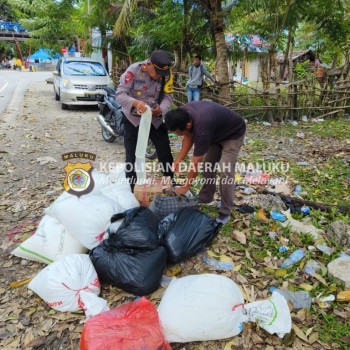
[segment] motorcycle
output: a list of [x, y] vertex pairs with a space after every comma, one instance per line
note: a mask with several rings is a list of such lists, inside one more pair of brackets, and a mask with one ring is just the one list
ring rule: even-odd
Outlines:
[[[106, 92], [97, 96], [98, 105], [100, 112], [98, 118], [98, 122], [100, 123], [101, 127], [102, 136], [104, 140], [109, 143], [113, 143], [117, 139], [121, 139], [124, 135], [124, 130], [123, 119], [124, 115], [122, 111], [122, 106], [116, 101], [115, 96], [116, 92], [114, 88], [106, 87], [102, 89]], [[155, 148], [151, 140], [149, 138], [148, 142], [148, 146], [146, 152], [146, 158], [151, 159], [155, 159], [157, 155]]]

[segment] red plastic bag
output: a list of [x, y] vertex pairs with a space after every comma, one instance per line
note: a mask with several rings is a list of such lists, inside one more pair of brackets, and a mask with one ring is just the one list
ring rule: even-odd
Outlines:
[[88, 320], [83, 327], [80, 345], [80, 350], [171, 350], [170, 344], [165, 341], [161, 327], [157, 311], [153, 304], [143, 297], [138, 300], [115, 308], [106, 312], [97, 315]]

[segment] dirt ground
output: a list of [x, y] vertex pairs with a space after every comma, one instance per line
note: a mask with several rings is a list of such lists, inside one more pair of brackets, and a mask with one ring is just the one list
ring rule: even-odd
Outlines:
[[[43, 215], [43, 210], [63, 191], [64, 165], [60, 155], [72, 151], [87, 151], [97, 155], [94, 167], [99, 169], [101, 163], [122, 161], [124, 157], [123, 145], [117, 143], [109, 144], [102, 140], [100, 127], [97, 121], [98, 108], [86, 107], [76, 107], [66, 111], [61, 110], [60, 103], [54, 100], [53, 87], [45, 82], [35, 82], [31, 86], [18, 113], [6, 113], [0, 123], [0, 210], [0, 221], [2, 238], [0, 242], [0, 266], [1, 270], [0, 303], [0, 347], [7, 350], [24, 349], [51, 349], [74, 350], [79, 349], [79, 341], [85, 315], [78, 313], [59, 313], [50, 308], [24, 285], [11, 288], [10, 283], [24, 280], [35, 276], [45, 265], [14, 257], [10, 253], [17, 245], [32, 234]], [[271, 336], [254, 325], [246, 325], [241, 335], [230, 340], [185, 344], [174, 344], [173, 349], [197, 350], [260, 349], [276, 350], [289, 349], [331, 349], [335, 347], [317, 341], [314, 345], [295, 337], [293, 341], [284, 343], [276, 336]], [[294, 158], [301, 161], [306, 152], [302, 145], [288, 148], [289, 138], [284, 137], [262, 155], [272, 158], [280, 156], [285, 149], [282, 159]], [[133, 300], [134, 296], [112, 287], [104, 286], [100, 295], [109, 301], [111, 307]], [[234, 257], [235, 262], [248, 255], [245, 249], [236, 249], [228, 244], [228, 237], [223, 236], [212, 249]], [[179, 265], [178, 270], [182, 276], [205, 271], [200, 255]], [[248, 280], [256, 286], [262, 285], [265, 291], [256, 293], [258, 298], [267, 297], [264, 278], [254, 270], [253, 277]], [[301, 312], [292, 319], [296, 324], [312, 327], [315, 320]], [[238, 283], [248, 282], [246, 278], [234, 272], [225, 274]], [[156, 305], [159, 301], [163, 288], [148, 296]], [[51, 157], [46, 164], [40, 165], [38, 158]], [[246, 153], [243, 149], [242, 156]]]
[[[43, 215], [43, 210], [63, 191], [62, 184], [64, 176], [62, 154], [73, 151], [87, 151], [97, 155], [94, 167], [98, 169], [101, 163], [111, 161], [115, 162], [123, 160], [123, 146], [119, 143], [108, 144], [102, 140], [100, 127], [96, 118], [98, 111], [97, 107], [74, 107], [67, 111], [61, 110], [60, 103], [54, 100], [53, 87], [45, 82], [34, 82], [26, 94], [23, 105], [19, 107], [18, 114], [8, 111], [0, 122], [0, 197], [0, 221], [2, 238], [0, 248], [1, 283], [0, 292], [0, 347], [4, 349], [22, 349], [31, 347], [47, 349], [77, 349], [81, 327], [77, 326], [82, 316], [69, 315], [63, 314], [48, 315], [49, 309], [24, 286], [14, 289], [8, 289], [9, 283], [32, 277], [44, 267], [43, 265], [14, 257], [9, 254], [21, 241], [30, 236]], [[43, 165], [39, 165], [39, 157], [53, 157], [51, 161]], [[9, 237], [5, 234], [14, 229], [21, 232]], [[56, 332], [66, 332], [70, 337], [61, 336]], [[51, 339], [46, 338], [50, 333]], [[34, 343], [30, 342], [35, 338]]]

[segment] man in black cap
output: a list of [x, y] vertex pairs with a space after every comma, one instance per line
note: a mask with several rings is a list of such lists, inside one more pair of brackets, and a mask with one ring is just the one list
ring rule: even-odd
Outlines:
[[136, 182], [136, 174], [134, 169], [135, 159], [135, 153], [141, 114], [145, 113], [147, 105], [151, 107], [153, 117], [149, 137], [155, 146], [160, 164], [163, 171], [163, 175], [173, 177], [172, 166], [173, 160], [167, 131], [163, 123], [163, 116], [168, 111], [173, 98], [172, 92], [171, 59], [168, 53], [162, 50], [157, 50], [152, 52], [150, 58], [146, 60], [132, 64], [120, 78], [120, 83], [117, 90], [116, 99], [123, 107], [124, 119], [124, 143], [126, 154], [126, 160], [127, 166], [126, 175], [133, 189]]

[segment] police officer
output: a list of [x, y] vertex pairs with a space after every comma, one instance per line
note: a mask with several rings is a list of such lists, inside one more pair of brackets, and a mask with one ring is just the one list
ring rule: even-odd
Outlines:
[[173, 159], [171, 152], [168, 133], [164, 125], [162, 116], [167, 112], [173, 99], [171, 81], [171, 70], [170, 72], [171, 59], [168, 53], [162, 50], [157, 50], [152, 52], [150, 58], [144, 61], [137, 62], [129, 66], [121, 78], [116, 94], [116, 100], [122, 105], [124, 116], [124, 143], [126, 154], [126, 162], [127, 164], [126, 175], [133, 189], [136, 182], [136, 175], [134, 167], [135, 161], [135, 153], [141, 114], [145, 113], [147, 105], [151, 107], [152, 115], [152, 123], [149, 136], [156, 149], [163, 175], [173, 177], [172, 167]]

